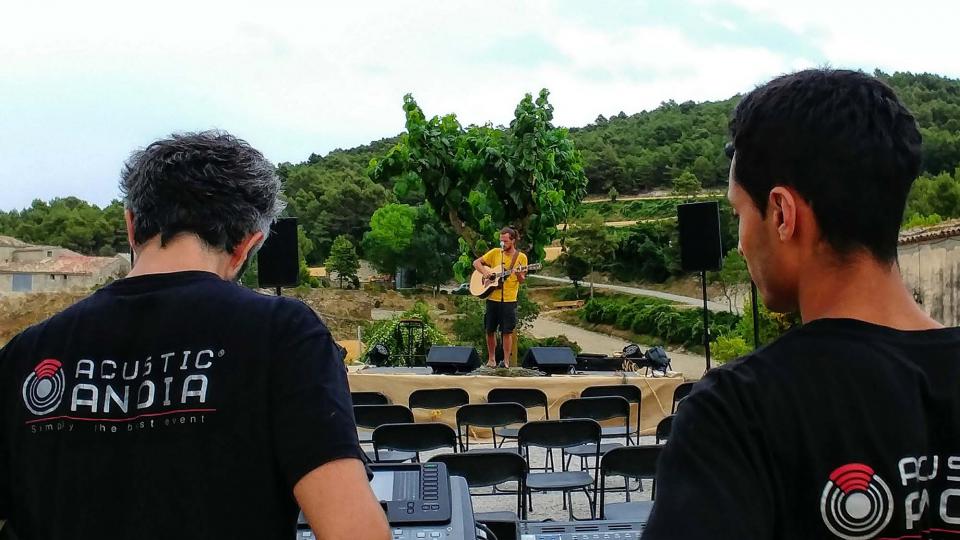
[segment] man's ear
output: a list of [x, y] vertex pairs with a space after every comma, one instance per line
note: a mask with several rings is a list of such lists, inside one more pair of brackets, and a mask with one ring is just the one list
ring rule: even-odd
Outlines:
[[768, 202], [768, 212], [772, 213], [771, 217], [777, 229], [777, 233], [781, 241], [786, 241], [791, 239], [797, 234], [797, 217], [798, 205], [797, 194], [787, 187], [781, 186], [776, 186], [770, 192]]
[[133, 249], [136, 247], [135, 239], [134, 222], [134, 215], [130, 209], [124, 209], [124, 215], [127, 232], [127, 237], [129, 246]]
[[247, 259], [251, 251], [262, 243], [264, 239], [264, 234], [261, 230], [249, 235], [237, 245], [231, 255], [230, 264], [232, 271], [238, 271]]

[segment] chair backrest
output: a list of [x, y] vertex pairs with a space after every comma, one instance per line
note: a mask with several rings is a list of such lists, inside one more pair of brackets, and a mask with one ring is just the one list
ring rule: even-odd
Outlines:
[[440, 388], [436, 389], [422, 389], [416, 390], [409, 395], [409, 408], [444, 409], [455, 407], [469, 403], [469, 394], [463, 388]]
[[526, 409], [518, 403], [483, 403], [481, 404], [469, 404], [461, 406], [457, 411], [456, 418], [458, 426], [497, 427], [523, 423], [527, 421]]
[[662, 445], [646, 445], [644, 446], [631, 446], [614, 448], [603, 454], [600, 467], [601, 473], [605, 476], [623, 476], [636, 479], [645, 478], [654, 478], [656, 474], [656, 465], [663, 447]]
[[621, 476], [639, 480], [652, 478], [654, 482], [651, 488], [651, 499], [655, 499], [656, 487], [655, 483], [657, 463], [663, 446], [652, 445], [648, 446], [631, 446], [614, 448], [603, 454], [600, 465], [600, 519], [605, 519], [606, 476]]
[[455, 430], [446, 424], [434, 422], [408, 423], [386, 424], [377, 427], [372, 434], [372, 440], [376, 456], [379, 461], [379, 451], [383, 449], [411, 452], [422, 452], [442, 448], [450, 448], [456, 451], [457, 441]]
[[599, 444], [601, 433], [601, 427], [599, 423], [591, 419], [578, 418], [574, 419], [548, 420], [527, 422], [518, 430], [518, 444], [522, 447], [532, 446], [546, 448], [567, 448], [583, 444]]
[[476, 452], [453, 454], [439, 454], [429, 459], [429, 461], [440, 461], [446, 464], [448, 472], [451, 476], [463, 476], [470, 487], [486, 487], [510, 481], [523, 481], [527, 470], [526, 460], [517, 453], [509, 452], [481, 451]]
[[[462, 449], [469, 450], [469, 426], [488, 428], [504, 427], [513, 424], [521, 424], [527, 421], [526, 409], [518, 403], [483, 403], [463, 405], [457, 410], [456, 416], [457, 428], [457, 435]], [[464, 439], [464, 427], [468, 431]]]
[[549, 420], [549, 405], [545, 391], [534, 388], [494, 388], [489, 391], [487, 395], [487, 400], [489, 403], [502, 402], [509, 402], [518, 403], [526, 408], [539, 407], [544, 407], [545, 418]]
[[656, 443], [658, 444], [669, 439], [671, 431], [674, 415], [670, 415], [662, 419], [658, 424], [656, 430]]
[[615, 418], [624, 418], [627, 425], [629, 424], [630, 406], [627, 400], [619, 396], [605, 396], [601, 397], [572, 398], [562, 403], [560, 409], [560, 419], [577, 418], [586, 418], [600, 421]]
[[451, 476], [460, 476], [464, 478], [470, 487], [481, 487], [494, 486], [503, 482], [514, 481], [518, 482], [516, 491], [517, 499], [516, 515], [525, 519], [524, 490], [524, 484], [528, 467], [525, 459], [518, 454], [510, 452], [501, 452], [481, 451], [468, 453], [452, 454], [441, 454], [433, 457], [428, 461], [439, 461], [446, 464], [448, 472]]
[[354, 413], [355, 422], [358, 427], [372, 429], [384, 424], [405, 423], [413, 423], [414, 419], [412, 411], [408, 408], [402, 405], [354, 405], [353, 409]]
[[642, 398], [641, 390], [637, 386], [629, 384], [620, 384], [616, 385], [605, 385], [591, 386], [587, 387], [581, 392], [580, 397], [591, 397], [614, 396], [618, 396], [622, 397], [631, 403], [640, 403]]
[[350, 392], [353, 405], [383, 405], [390, 404], [389, 398], [384, 394], [380, 392], [370, 391], [364, 391], [360, 392]]
[[671, 411], [671, 415], [675, 413], [681, 401], [689, 395], [693, 388], [695, 383], [692, 381], [682, 383], [674, 389], [673, 400]]

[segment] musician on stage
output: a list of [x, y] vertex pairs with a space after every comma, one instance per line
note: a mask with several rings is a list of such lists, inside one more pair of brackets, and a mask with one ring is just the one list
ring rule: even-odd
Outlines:
[[[517, 301], [520, 284], [524, 282], [526, 275], [526, 270], [508, 274], [501, 287], [487, 297], [484, 322], [488, 353], [488, 366], [495, 367], [496, 335], [498, 327], [501, 332], [505, 367], [509, 367], [514, 342], [513, 335], [517, 321]], [[491, 249], [473, 262], [473, 267], [486, 277], [492, 273], [508, 271], [527, 265], [527, 256], [517, 250], [516, 245], [519, 235], [516, 230], [510, 227], [504, 227], [500, 232], [500, 247]]]

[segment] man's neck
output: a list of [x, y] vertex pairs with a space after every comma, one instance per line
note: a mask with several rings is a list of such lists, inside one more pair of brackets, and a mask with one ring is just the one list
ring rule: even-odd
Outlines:
[[159, 235], [137, 247], [135, 255], [135, 265], [127, 277], [151, 274], [157, 274], [187, 271], [207, 271], [218, 275], [226, 280], [229, 269], [229, 255], [207, 248], [197, 236], [184, 234], [176, 237], [168, 242], [166, 246], [160, 247]]
[[868, 256], [858, 256], [845, 263], [818, 265], [804, 273], [798, 288], [799, 308], [804, 322], [825, 318], [849, 318], [903, 330], [919, 330], [943, 327], [940, 323], [930, 317], [918, 306], [904, 284], [898, 267], [894, 264], [884, 264]]

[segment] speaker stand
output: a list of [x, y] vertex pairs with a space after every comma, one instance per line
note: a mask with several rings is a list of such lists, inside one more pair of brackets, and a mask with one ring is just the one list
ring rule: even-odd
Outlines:
[[705, 350], [706, 363], [705, 374], [711, 369], [710, 354], [709, 325], [709, 316], [707, 290], [706, 278], [707, 278], [705, 270], [701, 270], [700, 274], [702, 287], [703, 305], [703, 319], [704, 323], [703, 328], [703, 339]]

